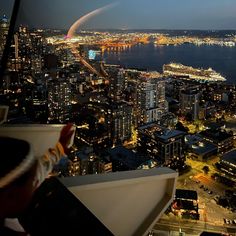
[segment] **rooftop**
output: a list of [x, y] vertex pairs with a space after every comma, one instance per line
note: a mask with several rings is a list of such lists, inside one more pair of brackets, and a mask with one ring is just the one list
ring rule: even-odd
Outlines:
[[209, 129], [210, 130], [207, 130], [200, 132], [200, 136], [201, 135], [206, 138], [213, 140], [213, 141], [218, 143], [219, 142], [225, 141], [225, 140], [233, 137], [233, 135], [228, 133], [225, 131], [221, 131], [219, 130], [217, 131]]
[[233, 150], [223, 155], [221, 158], [222, 161], [225, 161], [233, 164], [236, 165], [236, 149], [234, 150]]
[[158, 133], [154, 134], [161, 139], [166, 140], [177, 137], [177, 136], [184, 135], [185, 133], [185, 132], [177, 130], [165, 130], [164, 133], [160, 134], [156, 134]]
[[192, 147], [192, 151], [195, 151], [193, 152], [199, 155], [203, 155], [213, 151], [217, 151], [218, 147], [215, 145], [209, 142], [204, 141], [202, 142], [201, 143], [197, 145], [193, 145]]
[[195, 153], [199, 155], [203, 155], [209, 153], [207, 152], [217, 151], [217, 145], [214, 144], [210, 142], [203, 140], [203, 138], [197, 135], [187, 135], [186, 138], [186, 142], [189, 146], [190, 149]]
[[130, 170], [134, 170], [136, 169], [144, 163], [151, 158], [144, 157], [146, 156], [141, 156], [126, 148], [122, 146], [119, 146], [109, 150], [108, 152], [111, 156], [110, 155], [111, 160], [119, 161], [120, 162], [124, 165]]
[[164, 140], [162, 141], [167, 141], [169, 139], [174, 138], [178, 136], [181, 136], [185, 134], [185, 132], [178, 130], [171, 130], [153, 123], [152, 124], [148, 124], [141, 127], [139, 129], [140, 132], [145, 134], [151, 136], [155, 135], [155, 137]]
[[176, 189], [175, 198], [178, 199], [194, 200], [198, 200], [198, 196], [196, 191], [190, 190], [180, 189]]
[[201, 141], [203, 141], [203, 137], [202, 137], [199, 135], [186, 135], [185, 137], [185, 141], [188, 145], [192, 145], [197, 143]]
[[207, 128], [208, 126], [210, 130], [219, 130], [224, 126], [224, 122], [210, 122], [212, 123], [208, 123], [207, 126]]

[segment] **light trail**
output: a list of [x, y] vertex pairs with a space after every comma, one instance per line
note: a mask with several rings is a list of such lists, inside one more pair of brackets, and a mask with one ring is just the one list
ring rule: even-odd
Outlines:
[[[96, 9], [93, 11], [88, 13], [80, 18], [75, 22], [73, 23], [68, 32], [66, 38], [65, 36], [65, 40], [72, 38], [74, 35], [76, 30], [78, 29], [80, 25], [84, 23], [89, 19], [99, 14], [105, 10], [107, 10], [116, 5], [117, 5], [117, 3], [113, 3], [97, 9]], [[77, 50], [76, 46], [73, 45], [71, 51], [77, 60], [78, 60], [93, 73], [98, 75], [99, 76], [103, 76], [98, 71], [83, 58]], [[108, 75], [106, 73], [102, 73], [106, 76]]]
[[71, 38], [73, 37], [75, 32], [79, 27], [80, 25], [84, 23], [92, 17], [93, 17], [99, 14], [104, 11], [109, 9], [115, 6], [116, 5], [118, 4], [116, 3], [111, 3], [113, 4], [109, 4], [103, 7], [96, 9], [91, 12], [88, 13], [80, 18], [75, 22], [73, 24], [70, 28], [67, 34], [66, 38]]

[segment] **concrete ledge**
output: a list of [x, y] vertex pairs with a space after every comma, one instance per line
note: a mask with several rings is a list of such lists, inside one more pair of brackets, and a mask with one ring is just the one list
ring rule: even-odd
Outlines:
[[157, 221], [167, 208], [173, 199], [178, 175], [175, 171], [167, 168], [155, 168], [148, 170], [142, 170], [122, 172], [118, 172], [107, 174], [72, 177], [61, 179], [61, 182], [87, 207], [111, 232], [115, 235], [127, 236], [134, 235], [146, 235], [152, 228]]

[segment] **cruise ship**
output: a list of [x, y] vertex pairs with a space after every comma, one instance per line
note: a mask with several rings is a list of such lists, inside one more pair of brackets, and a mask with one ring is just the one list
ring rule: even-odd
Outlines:
[[171, 76], [182, 77], [187, 79], [191, 79], [204, 82], [213, 82], [226, 81], [226, 77], [225, 79], [220, 73], [218, 73], [211, 68], [207, 69], [204, 69], [194, 68], [190, 66], [186, 66], [179, 63], [169, 63], [171, 64], [167, 64], [163, 65], [163, 72], [165, 76]]

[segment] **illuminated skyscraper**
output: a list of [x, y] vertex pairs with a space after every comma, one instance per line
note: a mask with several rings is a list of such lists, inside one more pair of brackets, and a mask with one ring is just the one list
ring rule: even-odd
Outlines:
[[168, 111], [168, 107], [167, 103], [165, 99], [165, 81], [161, 79], [157, 78], [142, 78], [141, 81], [142, 81], [140, 85], [139, 84], [138, 95], [138, 104], [140, 111], [140, 121], [137, 123], [141, 123], [141, 124], [154, 122], [160, 120], [161, 117], [164, 113]]
[[110, 136], [112, 140], [113, 144], [114, 144], [121, 141], [122, 142], [125, 140], [130, 139], [132, 134], [132, 120], [133, 110], [132, 106], [125, 102], [112, 102], [109, 109], [108, 110], [109, 118], [108, 116], [108, 121], [110, 129]]
[[2, 19], [0, 21], [0, 59], [3, 52], [4, 46], [6, 41], [7, 33], [8, 35], [9, 24], [8, 20], [6, 16], [5, 14]]
[[53, 80], [48, 83], [48, 102], [49, 116], [48, 120], [51, 121], [57, 121], [61, 123], [62, 123], [69, 120], [70, 116], [71, 104], [71, 90], [70, 85], [66, 80], [62, 79], [55, 79], [57, 80]]
[[112, 71], [110, 68], [109, 74], [111, 75], [110, 82], [110, 90], [109, 94], [111, 98], [115, 100], [119, 100], [123, 98], [124, 94], [124, 90], [126, 89], [127, 85], [127, 80], [125, 76], [125, 73], [123, 69], [113, 68], [112, 67]]
[[199, 118], [199, 100], [200, 94], [197, 87], [193, 87], [195, 88], [184, 89], [186, 90], [181, 91], [180, 96], [180, 108], [181, 114], [185, 115], [190, 115], [193, 121]]

